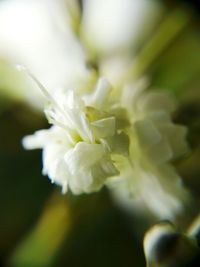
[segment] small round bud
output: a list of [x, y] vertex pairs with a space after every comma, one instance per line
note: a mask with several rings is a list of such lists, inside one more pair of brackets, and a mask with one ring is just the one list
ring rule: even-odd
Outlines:
[[196, 245], [195, 240], [183, 234], [178, 232], [172, 224], [168, 222], [164, 222], [166, 223], [161, 223], [154, 226], [146, 233], [144, 240], [144, 250], [147, 263], [147, 267], [189, 267], [194, 261], [196, 262], [198, 257], [199, 251], [198, 247]]

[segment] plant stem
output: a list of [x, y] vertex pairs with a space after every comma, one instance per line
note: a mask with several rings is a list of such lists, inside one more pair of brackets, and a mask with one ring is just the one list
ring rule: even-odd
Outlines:
[[126, 74], [123, 80], [128, 81], [139, 78], [144, 75], [147, 70], [163, 51], [164, 51], [189, 23], [192, 16], [192, 12], [189, 12], [179, 8], [175, 10], [165, 18], [158, 29], [152, 37], [147, 43], [139, 54], [137, 55]]

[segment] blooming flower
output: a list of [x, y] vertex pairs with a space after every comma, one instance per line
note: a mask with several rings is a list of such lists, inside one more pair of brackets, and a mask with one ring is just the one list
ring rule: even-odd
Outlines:
[[76, 95], [74, 91], [70, 90], [65, 93], [59, 92], [52, 97], [46, 92], [50, 104], [45, 110], [48, 120], [53, 126], [49, 129], [36, 132], [33, 136], [25, 137], [23, 141], [24, 146], [29, 149], [38, 148], [43, 148], [43, 174], [47, 174], [52, 181], [62, 186], [64, 192], [66, 192], [68, 187], [76, 194], [84, 192], [90, 192], [98, 190], [103, 186], [107, 178], [119, 174], [119, 170], [115, 166], [111, 158], [112, 153], [125, 153], [128, 148], [128, 136], [120, 130], [120, 126], [114, 113], [117, 109], [113, 108], [113, 114], [108, 113], [106, 102], [107, 103], [111, 92], [111, 88], [108, 82], [104, 78], [100, 79], [94, 92], [83, 97]]
[[171, 218], [182, 209], [184, 203], [188, 197], [187, 191], [183, 188], [180, 178], [172, 166], [171, 161], [184, 154], [188, 148], [185, 138], [186, 132], [185, 127], [174, 124], [171, 120], [171, 114], [175, 108], [175, 103], [167, 93], [153, 91], [146, 91], [146, 80], [141, 80], [119, 91], [113, 89], [105, 78], [101, 78], [94, 89], [86, 93], [71, 90], [65, 91], [58, 91], [51, 95], [43, 87], [42, 89], [48, 99], [49, 103], [44, 112], [52, 125], [50, 129], [36, 132], [33, 136], [24, 137], [23, 144], [27, 149], [43, 148], [43, 174], [47, 174], [52, 181], [62, 186], [64, 193], [68, 188], [75, 194], [97, 191], [106, 184], [120, 202], [132, 207], [137, 204], [142, 205], [161, 218]]
[[128, 208], [132, 209], [134, 207], [147, 208], [157, 216], [161, 218], [167, 218], [172, 219], [176, 213], [180, 212], [189, 198], [188, 192], [184, 189], [179, 176], [171, 164], [172, 161], [185, 154], [188, 150], [188, 146], [185, 138], [186, 134], [186, 128], [182, 126], [175, 124], [171, 121], [171, 114], [175, 109], [175, 103], [172, 97], [166, 93], [151, 90], [145, 91], [146, 84], [146, 80], [140, 80], [136, 84], [131, 85], [124, 89], [122, 99], [122, 106], [126, 106], [129, 116], [130, 123], [132, 127], [129, 130], [129, 136], [130, 144], [129, 151], [131, 164], [128, 160], [120, 163], [121, 169], [120, 176], [114, 178], [109, 184], [116, 198]]

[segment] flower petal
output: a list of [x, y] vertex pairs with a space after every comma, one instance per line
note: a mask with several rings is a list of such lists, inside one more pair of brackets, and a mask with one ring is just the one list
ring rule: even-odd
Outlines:
[[64, 158], [66, 163], [67, 163], [69, 170], [72, 174], [73, 175], [79, 170], [85, 170], [85, 169], [90, 167], [101, 159], [104, 154], [104, 149], [102, 145], [100, 144], [88, 144], [84, 142], [79, 142], [75, 147], [71, 149], [65, 154]]
[[85, 102], [86, 106], [90, 106], [100, 110], [103, 108], [105, 108], [108, 98], [109, 95], [111, 91], [111, 86], [107, 80], [107, 79], [102, 77], [102, 78], [99, 79], [96, 87], [94, 92], [90, 95], [84, 96], [83, 98]]
[[111, 152], [111, 153], [125, 155], [123, 156], [128, 156], [129, 154], [129, 139], [128, 135], [123, 132], [119, 134], [115, 134], [114, 136], [105, 138], [106, 139], [102, 140], [106, 142], [106, 144]]
[[176, 107], [176, 104], [172, 96], [170, 95], [166, 92], [165, 93], [161, 92], [154, 92], [156, 91], [152, 92], [143, 93], [140, 98], [138, 102], [137, 103], [137, 109], [143, 112], [153, 112], [161, 110], [163, 110], [170, 113], [174, 111]]
[[115, 132], [115, 125], [116, 127], [115, 119], [114, 117], [111, 117], [107, 118], [92, 122], [91, 124], [92, 130], [93, 133], [97, 140], [98, 139], [103, 138], [109, 136], [113, 136]]
[[31, 135], [25, 136], [22, 140], [22, 144], [24, 148], [29, 149], [36, 149], [41, 148], [48, 142], [49, 136], [49, 130], [40, 130]]

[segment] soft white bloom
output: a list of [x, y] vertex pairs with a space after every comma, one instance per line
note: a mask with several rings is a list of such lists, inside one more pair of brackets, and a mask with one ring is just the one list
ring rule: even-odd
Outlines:
[[183, 211], [190, 198], [189, 194], [182, 184], [179, 176], [174, 168], [169, 164], [162, 164], [156, 165], [156, 162], [145, 159], [145, 155], [139, 160], [135, 159], [135, 164], [131, 166], [127, 164], [123, 166], [120, 175], [109, 182], [109, 186], [117, 203], [131, 213], [135, 211], [142, 213], [148, 211], [156, 217], [162, 219], [174, 219], [175, 216]]
[[109, 0], [105, 1], [99, 0], [83, 0], [83, 11], [80, 28], [81, 30], [81, 39], [87, 49], [89, 58], [95, 62], [98, 58], [98, 68], [100, 75], [108, 78], [112, 85], [117, 86], [123, 81], [127, 73], [127, 69], [130, 69], [137, 56], [138, 51], [140, 51], [146, 43], [146, 39], [149, 38], [149, 34], [158, 22], [162, 13], [163, 6], [157, 1], [141, 0]]
[[133, 46], [133, 44], [141, 33], [141, 29], [145, 31], [147, 28], [149, 31], [153, 23], [157, 18], [157, 14], [159, 9], [159, 5], [156, 1], [142, 0], [109, 0], [105, 1], [99, 0], [85, 0], [83, 5], [82, 33], [90, 45], [92, 47], [101, 53], [107, 54], [111, 53], [120, 52], [121, 50], [129, 48]]
[[185, 138], [186, 134], [186, 128], [182, 126], [175, 124], [171, 121], [171, 114], [175, 108], [175, 103], [169, 94], [158, 91], [146, 90], [146, 80], [141, 80], [136, 83], [124, 89], [122, 99], [122, 106], [126, 107], [128, 112], [131, 125], [129, 132], [130, 145], [129, 150], [130, 159], [121, 161], [120, 164], [120, 175], [109, 182], [109, 186], [120, 203], [125, 205], [129, 209], [133, 209], [133, 206], [143, 208], [147, 208], [157, 216], [161, 218], [166, 218], [173, 219], [176, 214], [181, 212], [189, 198], [188, 192], [184, 189], [179, 176], [171, 165], [171, 161], [185, 154], [188, 150], [187, 142]]
[[128, 153], [128, 136], [120, 130], [120, 126], [115, 115], [117, 109], [113, 107], [113, 113], [109, 113], [109, 96], [111, 92], [111, 87], [104, 78], [100, 79], [94, 92], [83, 97], [70, 90], [64, 93], [55, 93], [53, 97], [46, 92], [47, 97], [50, 102], [49, 106], [45, 110], [47, 117], [53, 125], [50, 129], [36, 132], [34, 135], [25, 137], [23, 141], [24, 146], [29, 149], [39, 148], [43, 148], [43, 173], [48, 175], [52, 181], [62, 186], [64, 193], [69, 187], [74, 194], [85, 192], [90, 192], [98, 190], [103, 186], [107, 178], [118, 175], [119, 171], [115, 166], [111, 156], [118, 153]]
[[[9, 0], [0, 2], [0, 57], [4, 58], [13, 65], [18, 64], [22, 64], [32, 71], [42, 83], [52, 92], [57, 88], [64, 87], [75, 87], [87, 79], [90, 74], [85, 65], [86, 57], [85, 53], [72, 27], [72, 23], [75, 23], [78, 15], [78, 5], [76, 0], [71, 1], [59, 0]], [[24, 93], [25, 100], [33, 105], [38, 106], [38, 102], [41, 102], [42, 97], [38, 89], [34, 85], [30, 84]]]
[[186, 138], [187, 129], [184, 126], [178, 125], [172, 122], [171, 117], [176, 108], [176, 103], [172, 96], [166, 92], [151, 90], [148, 91], [144, 88], [147, 86], [145, 80], [141, 80], [133, 85], [128, 86], [124, 89], [122, 99], [122, 106], [126, 107], [129, 114], [130, 121], [133, 126], [134, 135], [136, 135], [138, 140], [138, 144], [145, 153], [150, 158], [161, 163], [173, 160], [186, 153], [188, 149]]
[[47, 174], [52, 181], [62, 186], [64, 193], [69, 188], [75, 194], [97, 191], [105, 184], [109, 187], [119, 201], [132, 209], [138, 205], [149, 210], [158, 217], [171, 219], [182, 210], [189, 197], [188, 193], [181, 184], [181, 179], [171, 164], [171, 162], [188, 151], [188, 147], [185, 139], [186, 131], [185, 127], [174, 124], [171, 120], [171, 114], [175, 108], [175, 103], [169, 94], [163, 92], [147, 90], [146, 80], [141, 80], [132, 85], [128, 86], [121, 91], [113, 89], [105, 78], [100, 78], [96, 87], [86, 93], [70, 90], [63, 92], [59, 91], [51, 95], [43, 88], [42, 89], [48, 99], [49, 104], [45, 110], [46, 115], [49, 121], [53, 126], [47, 130], [38, 131], [33, 135], [24, 138], [23, 143], [27, 149], [43, 148], [43, 174]]

